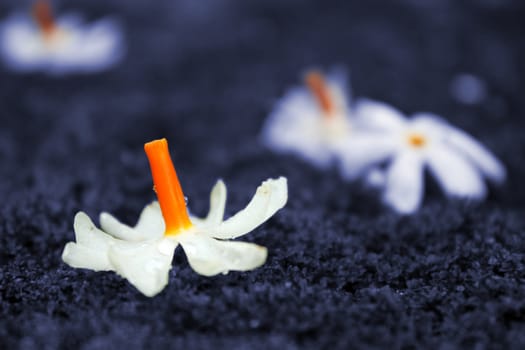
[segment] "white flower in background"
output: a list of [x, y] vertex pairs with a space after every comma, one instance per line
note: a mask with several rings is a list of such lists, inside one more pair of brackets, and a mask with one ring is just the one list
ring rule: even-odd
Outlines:
[[326, 168], [334, 162], [334, 148], [349, 135], [351, 126], [349, 118], [349, 112], [347, 100], [347, 91], [345, 75], [339, 71], [334, 71], [326, 77], [318, 71], [308, 71], [304, 77], [305, 86], [295, 87], [289, 90], [278, 103], [276, 108], [269, 117], [262, 133], [263, 142], [270, 148], [276, 151], [295, 154], [312, 163], [317, 167]]
[[[382, 142], [377, 144], [376, 151], [366, 155], [376, 162], [390, 160], [384, 174], [384, 201], [400, 213], [409, 214], [417, 210], [421, 203], [424, 191], [424, 170], [427, 166], [447, 196], [477, 199], [482, 199], [486, 194], [487, 189], [483, 180], [483, 176], [496, 183], [502, 183], [506, 177], [506, 172], [502, 163], [477, 141], [464, 132], [452, 126], [438, 116], [428, 113], [419, 113], [407, 120], [401, 112], [386, 104], [368, 100], [364, 100], [356, 104], [356, 113], [366, 127], [382, 135]], [[375, 168], [370, 178], [377, 182], [382, 179]]]
[[49, 2], [44, 0], [38, 0], [33, 4], [32, 16], [24, 14], [13, 14], [0, 25], [0, 52], [5, 62], [11, 69], [22, 72], [43, 71], [53, 74], [62, 74], [72, 72], [96, 72], [109, 68], [122, 58], [124, 50], [124, 45], [120, 27], [113, 20], [103, 19], [89, 25], [83, 23], [80, 17], [73, 15], [66, 15], [55, 20]]
[[262, 140], [270, 148], [278, 152], [295, 154], [308, 161], [319, 168], [326, 168], [336, 163], [340, 166], [342, 176], [350, 180], [355, 179], [361, 172], [372, 164], [373, 160], [365, 155], [375, 152], [377, 144], [382, 142], [380, 134], [363, 130], [355, 117], [349, 102], [349, 95], [345, 72], [340, 70], [334, 70], [325, 77], [321, 72], [313, 70], [307, 72], [304, 77], [304, 86], [292, 88], [279, 103], [268, 119], [262, 133]]
[[136, 226], [132, 228], [123, 224], [107, 213], [101, 213], [100, 218], [101, 230], [96, 227], [85, 213], [80, 212], [75, 217], [74, 225], [76, 241], [67, 243], [61, 258], [72, 267], [91, 269], [97, 271], [114, 271], [125, 278], [146, 296], [153, 296], [158, 293], [167, 285], [174, 251], [178, 244], [182, 246], [191, 267], [200, 275], [211, 276], [233, 270], [244, 271], [254, 269], [265, 263], [267, 256], [266, 248], [252, 243], [228, 241], [251, 231], [270, 218], [273, 214], [284, 206], [287, 200], [287, 180], [283, 178], [266, 180], [259, 187], [247, 207], [228, 219], [223, 220], [226, 197], [226, 187], [222, 181], [218, 181], [211, 192], [209, 213], [206, 218], [202, 219], [188, 215], [184, 196], [170, 157], [166, 139], [146, 143], [145, 149], [149, 159], [155, 186], [159, 202], [155, 202], [145, 207]]

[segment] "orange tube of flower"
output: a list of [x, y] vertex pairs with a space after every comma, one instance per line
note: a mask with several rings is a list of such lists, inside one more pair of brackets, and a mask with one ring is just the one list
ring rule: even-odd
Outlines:
[[149, 161], [155, 189], [166, 225], [165, 235], [172, 235], [176, 234], [182, 230], [190, 228], [192, 224], [187, 211], [185, 199], [183, 192], [174, 167], [169, 153], [167, 140], [163, 138], [146, 143], [144, 147]]

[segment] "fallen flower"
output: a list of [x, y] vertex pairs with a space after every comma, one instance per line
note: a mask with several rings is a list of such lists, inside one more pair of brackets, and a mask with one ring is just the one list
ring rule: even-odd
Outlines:
[[350, 131], [350, 117], [347, 100], [346, 81], [343, 72], [335, 71], [326, 77], [319, 71], [313, 70], [307, 72], [304, 77], [304, 86], [296, 87], [287, 92], [269, 117], [263, 129], [262, 138], [264, 143], [270, 148], [276, 151], [285, 153], [289, 152], [297, 155], [310, 162], [317, 167], [326, 168], [334, 162], [334, 148], [348, 136]]
[[287, 200], [287, 180], [283, 178], [266, 180], [258, 187], [256, 193], [246, 208], [242, 210], [227, 220], [223, 220], [226, 197], [226, 187], [222, 181], [218, 181], [211, 192], [210, 201], [210, 210], [206, 218], [200, 219], [189, 215], [186, 206], [185, 198], [170, 157], [166, 139], [161, 139], [145, 144], [145, 150], [148, 157], [159, 202], [155, 202], [145, 207], [136, 226], [132, 228], [123, 224], [107, 213], [101, 213], [100, 220], [102, 230], [97, 228], [83, 211], [76, 215], [74, 225], [76, 241], [67, 243], [61, 258], [72, 267], [91, 269], [97, 271], [115, 271], [126, 279], [146, 296], [153, 296], [161, 291], [167, 284], [174, 251], [178, 244], [182, 246], [191, 267], [200, 275], [211, 276], [233, 270], [242, 271], [254, 269], [265, 263], [267, 255], [267, 248], [251, 243], [228, 241], [251, 231], [270, 218], [273, 214], [284, 206]]
[[[424, 191], [424, 170], [426, 165], [447, 196], [480, 199], [485, 197], [487, 189], [483, 180], [483, 176], [496, 183], [502, 183], [506, 177], [506, 172], [502, 163], [484, 147], [469, 135], [437, 116], [430, 113], [419, 113], [407, 120], [401, 112], [386, 104], [368, 100], [363, 100], [356, 105], [356, 114], [368, 128], [383, 135], [383, 141], [378, 144], [374, 157], [376, 162], [392, 159], [384, 174], [384, 201], [400, 213], [409, 214], [417, 210], [421, 203]], [[376, 168], [372, 177], [380, 180]]]
[[304, 79], [304, 86], [292, 88], [279, 103], [268, 119], [263, 129], [262, 140], [270, 148], [278, 152], [295, 154], [308, 161], [317, 167], [324, 169], [335, 163], [339, 165], [342, 176], [349, 180], [353, 180], [374, 163], [374, 158], [369, 156], [377, 150], [377, 144], [382, 142], [382, 135], [372, 132], [367, 132], [360, 127], [349, 102], [346, 76], [342, 70], [334, 70], [326, 77], [319, 71], [313, 70], [306, 73]]
[[75, 71], [84, 72], [96, 72], [109, 68], [122, 58], [124, 50], [123, 40], [120, 28], [115, 21], [108, 19], [100, 20], [90, 25], [85, 25], [79, 16], [73, 15], [66, 15], [55, 20], [48, 0], [38, 0], [33, 4], [31, 16], [24, 14], [14, 14], [0, 25], [0, 52], [6, 64], [13, 70], [25, 72], [41, 70], [53, 74], [63, 74]]

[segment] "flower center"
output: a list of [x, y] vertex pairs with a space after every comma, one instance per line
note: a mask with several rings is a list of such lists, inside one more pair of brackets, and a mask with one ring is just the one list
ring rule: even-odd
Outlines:
[[335, 106], [328, 87], [324, 78], [323, 74], [318, 71], [309, 71], [305, 76], [304, 80], [306, 85], [316, 100], [323, 113], [326, 117], [332, 117], [335, 110]]
[[52, 8], [48, 0], [37, 0], [32, 7], [32, 15], [34, 20], [38, 26], [45, 39], [51, 39], [54, 35], [57, 29], [56, 23], [53, 14]]
[[174, 235], [193, 226], [189, 217], [186, 206], [185, 198], [169, 153], [167, 141], [166, 138], [149, 142], [145, 144], [144, 148], [149, 161], [154, 184], [154, 189], [157, 195], [166, 226], [165, 235]]
[[417, 133], [412, 133], [408, 135], [407, 140], [408, 143], [411, 147], [416, 148], [422, 148], [427, 145], [427, 140], [425, 136], [421, 134]]

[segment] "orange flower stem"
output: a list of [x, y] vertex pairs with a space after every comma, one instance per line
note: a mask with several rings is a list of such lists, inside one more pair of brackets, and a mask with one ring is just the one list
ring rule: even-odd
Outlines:
[[35, 21], [42, 33], [46, 36], [50, 36], [54, 32], [56, 28], [56, 24], [54, 18], [52, 8], [50, 2], [47, 0], [37, 0], [32, 7], [32, 14]]
[[330, 117], [334, 111], [335, 107], [332, 98], [331, 98], [329, 89], [324, 78], [323, 74], [318, 71], [311, 71], [306, 74], [304, 79], [305, 83], [316, 100], [321, 109], [325, 115], [325, 116]]
[[169, 153], [167, 140], [163, 138], [146, 143], [144, 148], [149, 161], [155, 189], [166, 225], [165, 235], [174, 235], [185, 229], [189, 229], [192, 225], [187, 211], [185, 199], [183, 192], [174, 167]]

